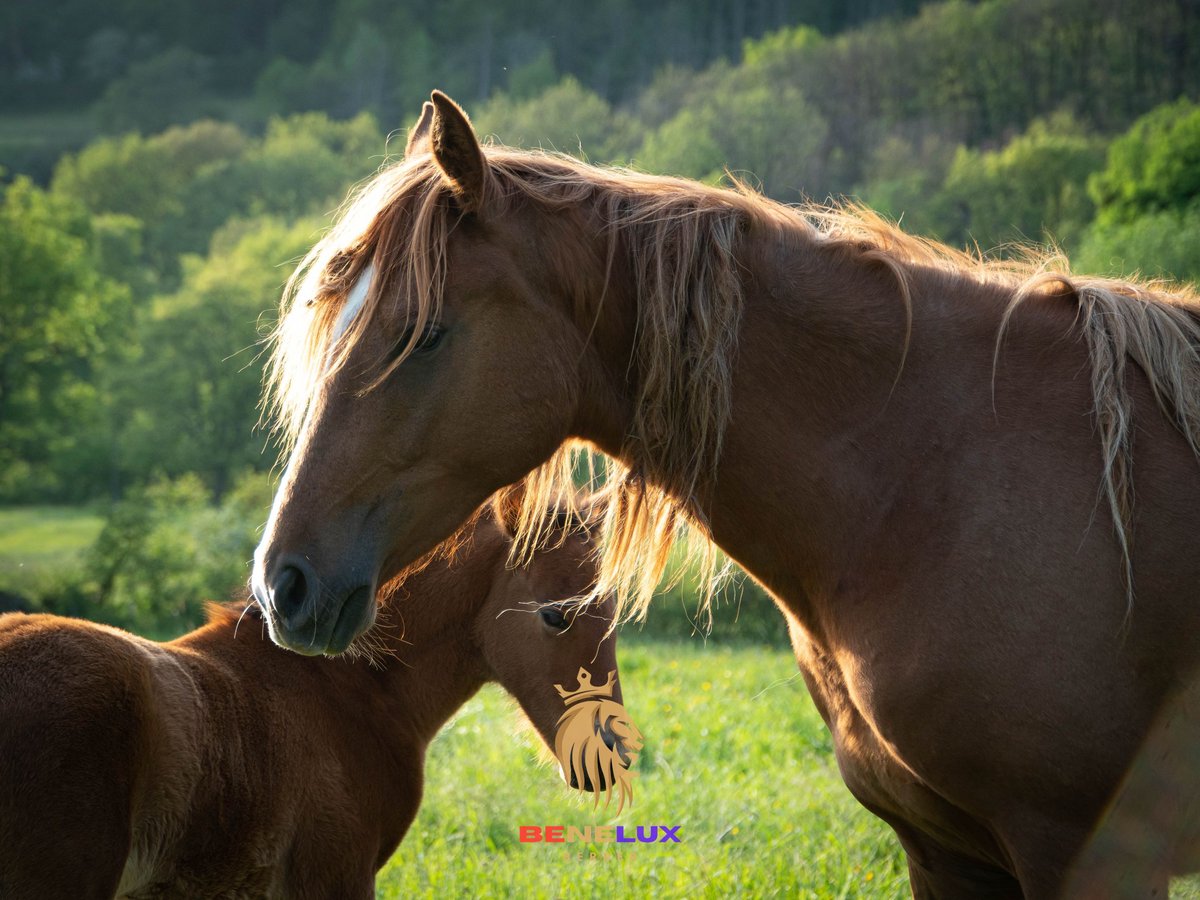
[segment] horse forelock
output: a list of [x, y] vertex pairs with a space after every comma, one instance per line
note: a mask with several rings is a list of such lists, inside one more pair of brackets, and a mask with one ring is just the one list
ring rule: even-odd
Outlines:
[[[440, 306], [447, 220], [437, 209], [446, 193], [437, 168], [426, 155], [384, 169], [350, 198], [330, 231], [308, 252], [287, 283], [282, 297], [279, 321], [271, 337], [271, 351], [265, 375], [264, 411], [288, 448], [293, 445], [322, 383], [340, 370], [363, 339], [381, 307], [383, 298], [404, 298], [406, 313], [415, 326], [414, 345], [421, 327], [435, 317]], [[378, 384], [406, 355], [391, 361], [375, 360]]]
[[[634, 360], [639, 376], [634, 417], [622, 455], [632, 466], [608, 459], [597, 474], [590, 446], [569, 442], [528, 477], [513, 548], [513, 562], [526, 561], [550, 533], [545, 514], [585, 464], [607, 496], [597, 594], [618, 597], [619, 619], [643, 615], [679, 534], [691, 527], [706, 539], [689, 543], [710, 577], [717, 572], [700, 497], [714, 480], [730, 415], [733, 360], [744, 297], [738, 252], [745, 233], [770, 234], [800, 252], [849, 254], [866, 265], [883, 265], [894, 277], [911, 326], [915, 272], [930, 269], [1009, 291], [1013, 300], [1003, 323], [1021, 301], [1046, 293], [1068, 291], [1078, 298], [1093, 368], [1093, 385], [1105, 463], [1105, 486], [1128, 570], [1131, 497], [1128, 473], [1132, 434], [1122, 378], [1125, 353], [1147, 370], [1155, 395], [1195, 449], [1200, 443], [1200, 384], [1195, 295], [1164, 284], [1071, 276], [1060, 253], [1029, 247], [1010, 247], [1005, 258], [992, 258], [908, 234], [871, 210], [853, 203], [783, 205], [736, 181], [732, 189], [587, 163], [565, 155], [486, 146], [492, 210], [499, 217], [507, 203], [531, 203], [553, 214], [588, 207], [608, 242], [607, 279], [620, 249], [627, 254], [639, 316]], [[424, 154], [382, 171], [358, 193], [329, 234], [309, 253], [288, 285], [268, 375], [269, 405], [284, 436], [294, 441], [322, 380], [340, 368], [363, 337], [385, 298], [403, 297], [415, 333], [438, 314], [444, 286], [447, 244], [458, 210], [433, 158]], [[352, 286], [371, 263], [376, 270], [358, 312], [337, 329]], [[377, 385], [405, 356], [380, 362]], [[701, 608], [708, 610], [716, 578], [710, 578]]]

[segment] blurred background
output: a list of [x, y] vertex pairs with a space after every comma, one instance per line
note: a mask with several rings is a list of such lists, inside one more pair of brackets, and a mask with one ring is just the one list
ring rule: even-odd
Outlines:
[[[921, 4], [913, 0], [776, 0], [634, 3], [623, 0], [416, 3], [375, 0], [223, 0], [201, 4], [156, 0], [9, 0], [0, 23], [0, 602], [95, 617], [166, 635], [196, 623], [202, 600], [237, 593], [268, 501], [275, 449], [257, 424], [262, 336], [270, 329], [282, 283], [352, 186], [402, 151], [404, 136], [432, 87], [441, 87], [469, 108], [480, 132], [505, 143], [548, 148], [716, 182], [727, 167], [782, 202], [855, 196], [921, 234], [989, 250], [1013, 241], [1058, 242], [1079, 270], [1150, 273], [1188, 280], [1200, 274], [1200, 108], [1200, 4], [1192, 0], [1002, 0]], [[715, 634], [784, 643], [783, 629], [768, 603], [736, 582], [717, 618]], [[648, 631], [684, 635], [691, 631], [687, 585], [652, 613]]]
[[[263, 336], [271, 327], [282, 284], [353, 185], [393, 159], [430, 88], [442, 88], [464, 104], [483, 136], [715, 182], [729, 169], [780, 201], [856, 197], [924, 236], [1001, 253], [1014, 242], [1055, 243], [1069, 253], [1074, 269], [1195, 279], [1200, 266], [1200, 1], [1188, 0], [1004, 0], [922, 3], [912, 0], [675, 0], [453, 0], [439, 4], [399, 0], [7, 0], [0, 12], [0, 606], [83, 616], [170, 638], [201, 622], [203, 601], [242, 596], [252, 550], [268, 508], [277, 449], [257, 423]], [[818, 780], [745, 782], [733, 813], [698, 804], [702, 852], [621, 875], [638, 886], [655, 871], [662, 891], [721, 890], [718, 875], [796, 893], [886, 896], [904, 889], [903, 869], [888, 835], [838, 788], [825, 733], [803, 699], [780, 616], [757, 589], [736, 577], [718, 609], [710, 642], [678, 643], [694, 633], [695, 586], [686, 575], [625, 638], [637, 644], [634, 667], [691, 666], [690, 675], [645, 696], [647, 736], [664, 729], [647, 754], [647, 783], [661, 778], [663, 822], [678, 814], [677, 762], [756, 778], [755, 759], [778, 773], [779, 763], [809, 752]], [[715, 756], [709, 730], [740, 697], [771, 722], [762, 705], [782, 691], [796, 698], [795, 740]], [[812, 846], [791, 841], [766, 871], [761, 851], [824, 794], [820, 809], [848, 829], [844, 856], [830, 857], [827, 824], [813, 827]], [[492, 816], [460, 846], [507, 853], [508, 818]], [[509, 887], [536, 892], [517, 847]], [[439, 885], [405, 881], [399, 866], [390, 877], [398, 895]], [[699, 685], [716, 683], [728, 705], [704, 705]], [[830, 877], [801, 883], [818, 856]], [[734, 719], [725, 739], [752, 739]], [[476, 890], [478, 883], [442, 882], [442, 890]], [[457, 867], [479, 865], [446, 845]]]

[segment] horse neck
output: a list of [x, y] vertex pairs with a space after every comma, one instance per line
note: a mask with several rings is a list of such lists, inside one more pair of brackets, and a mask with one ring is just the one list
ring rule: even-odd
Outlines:
[[[911, 292], [912, 339], [905, 349], [908, 324], [904, 292], [894, 271], [855, 248], [821, 240], [800, 225], [753, 225], [740, 237], [736, 252], [745, 300], [732, 376], [732, 411], [716, 476], [697, 498], [718, 545], [779, 597], [809, 598], [830, 592], [868, 531], [895, 498], [920, 441], [950, 426], [949, 372], [987, 378], [998, 323], [1008, 294], [967, 279], [903, 264]], [[629, 264], [617, 265], [600, 314], [615, 325], [605, 331], [625, 338], [603, 346], [606, 370], [625, 372], [634, 353], [632, 328], [637, 292], [628, 278]], [[633, 409], [632, 387], [610, 381], [607, 389], [617, 396], [584, 402], [584, 408], [621, 411], [582, 426], [580, 435], [611, 455], [623, 457]], [[967, 291], [983, 295], [970, 316], [962, 314]], [[788, 604], [796, 612], [804, 600]]]

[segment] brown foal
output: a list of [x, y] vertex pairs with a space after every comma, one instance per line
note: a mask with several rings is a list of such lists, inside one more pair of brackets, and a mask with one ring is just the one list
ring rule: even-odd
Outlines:
[[[485, 515], [466, 531], [458, 550], [382, 591], [381, 626], [368, 635], [370, 661], [308, 657], [282, 650], [267, 640], [257, 610], [238, 624], [238, 610], [214, 606], [208, 625], [163, 645], [105, 626], [44, 615], [11, 614], [0, 619], [0, 897], [10, 900], [202, 896], [372, 898], [375, 873], [396, 849], [420, 806], [425, 748], [451, 715], [487, 681], [498, 681], [516, 698], [549, 747], [564, 705], [556, 684], [573, 689], [582, 667], [600, 684], [616, 666], [611, 604], [580, 609], [570, 601], [589, 592], [596, 578], [591, 545], [582, 527], [570, 530], [560, 545], [539, 551], [522, 569], [505, 565], [512, 537], [496, 518]], [[605, 740], [626, 763], [619, 736]]]

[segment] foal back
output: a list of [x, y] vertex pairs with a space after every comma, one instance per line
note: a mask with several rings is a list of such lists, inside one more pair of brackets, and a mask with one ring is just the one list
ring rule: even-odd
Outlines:
[[[373, 895], [373, 874], [399, 842], [419, 803], [422, 745], [401, 731], [370, 726], [371, 697], [361, 679], [375, 678], [368, 667], [324, 665], [279, 650], [262, 639], [232, 640], [233, 621], [222, 617], [179, 641], [161, 645], [103, 625], [43, 615], [12, 614], [0, 617], [0, 899], [5, 900], [100, 898], [216, 897], [363, 898]], [[331, 691], [348, 699], [330, 703]]]
[[151, 658], [135, 641], [115, 630], [43, 616], [15, 613], [0, 618], [0, 896], [6, 898], [113, 897], [131, 848], [133, 812], [142, 801], [151, 779], [138, 766], [159, 738], [147, 723]]

